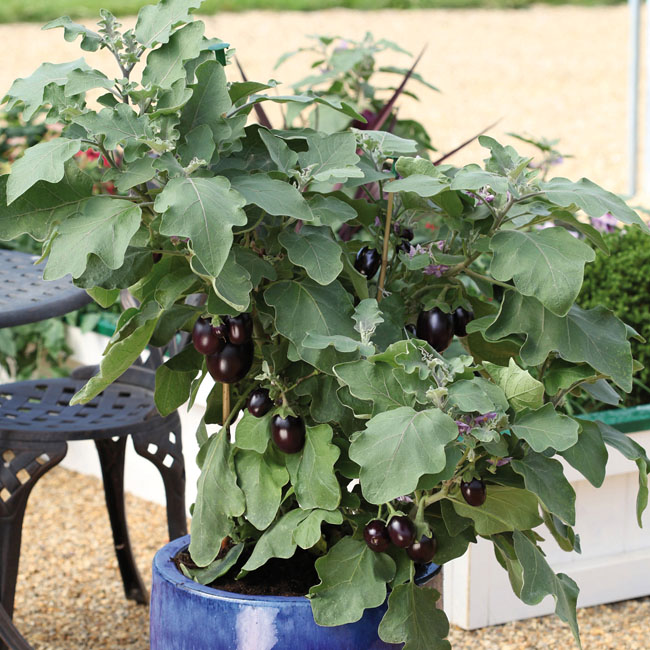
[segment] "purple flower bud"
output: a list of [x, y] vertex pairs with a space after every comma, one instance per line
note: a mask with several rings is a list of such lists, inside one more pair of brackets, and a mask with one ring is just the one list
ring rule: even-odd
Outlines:
[[490, 421], [498, 417], [498, 414], [495, 412], [489, 412], [484, 414], [477, 416], [474, 420], [475, 423], [480, 424]]
[[445, 246], [445, 242], [444, 240], [440, 240], [435, 243], [435, 244], [439, 251], [443, 251]]
[[606, 212], [600, 217], [591, 218], [591, 222], [594, 228], [602, 232], [612, 233], [616, 231], [617, 224], [617, 220], [610, 212]]
[[404, 496], [400, 496], [395, 499], [397, 501], [403, 503], [413, 503], [413, 499], [409, 496], [405, 495]]
[[440, 264], [438, 265], [434, 264], [430, 264], [424, 268], [422, 272], [426, 275], [434, 275], [439, 278], [450, 268], [449, 266]]
[[488, 463], [492, 464], [496, 464], [497, 467], [505, 466], [505, 465], [509, 464], [512, 459], [512, 457], [505, 457], [507, 458], [499, 459], [495, 462], [489, 458]]
[[380, 227], [381, 225], [381, 221], [379, 217], [377, 215], [375, 218], [374, 224], [376, 227]]
[[461, 420], [457, 420], [455, 421], [456, 423], [458, 428], [459, 434], [463, 435], [468, 434], [471, 430], [472, 427], [468, 424]]

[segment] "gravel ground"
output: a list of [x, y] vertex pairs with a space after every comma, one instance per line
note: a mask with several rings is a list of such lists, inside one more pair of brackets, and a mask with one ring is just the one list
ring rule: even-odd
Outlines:
[[[134, 604], [124, 598], [111, 540], [100, 480], [56, 467], [38, 482], [30, 498], [23, 528], [23, 546], [16, 600], [15, 623], [37, 650], [146, 650], [148, 646], [148, 613], [146, 607]], [[580, 610], [578, 616], [585, 650], [646, 650], [650, 633], [650, 597], [616, 604]], [[453, 628], [449, 637], [455, 650], [571, 650], [575, 647], [568, 629], [556, 617], [545, 617], [469, 632]], [[164, 508], [128, 495], [127, 506], [133, 548], [146, 585], [150, 586], [150, 565], [154, 552], [167, 541]]]
[[[423, 46], [429, 45], [418, 71], [443, 91], [439, 94], [422, 88], [422, 103], [403, 102], [402, 115], [417, 116], [431, 132], [434, 144], [442, 151], [449, 150], [501, 117], [502, 121], [492, 132], [497, 138], [515, 143], [504, 134], [514, 132], [561, 139], [561, 150], [575, 156], [559, 168], [558, 173], [573, 179], [584, 175], [616, 192], [626, 192], [626, 127], [628, 36], [628, 9], [624, 6], [591, 8], [538, 6], [527, 10], [425, 10], [360, 12], [337, 10], [308, 13], [276, 13], [252, 12], [207, 17], [207, 35], [221, 37], [235, 47], [249, 78], [265, 81], [272, 76], [288, 84], [307, 74], [307, 58], [298, 57], [274, 73], [272, 67], [279, 54], [306, 44], [305, 34], [324, 33], [360, 38], [367, 29], [379, 37], [389, 38], [417, 53]], [[0, 69], [0, 88], [8, 88], [15, 77], [28, 75], [43, 61], [61, 62], [82, 56], [77, 44], [66, 43], [60, 30], [42, 32], [33, 24], [0, 25], [0, 40], [3, 44], [3, 65]], [[482, 160], [483, 150], [476, 144], [455, 157], [457, 164]], [[100, 57], [106, 70], [113, 70], [114, 62], [104, 54], [83, 53], [91, 63]], [[408, 59], [397, 56], [393, 63], [403, 65]]]

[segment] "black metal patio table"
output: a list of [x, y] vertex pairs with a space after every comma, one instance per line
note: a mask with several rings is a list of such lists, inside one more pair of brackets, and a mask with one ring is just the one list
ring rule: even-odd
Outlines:
[[[63, 459], [67, 452], [67, 442], [75, 440], [93, 440], [99, 455], [107, 507], [113, 534], [114, 546], [126, 596], [140, 603], [148, 603], [148, 594], [137, 568], [129, 540], [124, 501], [124, 465], [126, 438], [131, 435], [136, 452], [153, 463], [161, 474], [166, 494], [168, 530], [171, 540], [188, 533], [185, 515], [185, 476], [180, 421], [176, 411], [164, 418], [157, 413], [153, 400], [154, 374], [151, 368], [132, 367], [116, 382], [86, 404], [70, 405], [70, 399], [96, 371], [97, 367], [83, 367], [71, 377], [14, 382], [0, 386], [0, 650], [32, 650], [11, 621], [13, 609], [24, 514], [29, 494], [39, 478]], [[0, 328], [36, 322], [71, 312], [88, 304], [92, 299], [68, 279], [46, 281], [42, 279], [43, 265], [34, 266], [35, 256], [14, 251], [0, 250]]]

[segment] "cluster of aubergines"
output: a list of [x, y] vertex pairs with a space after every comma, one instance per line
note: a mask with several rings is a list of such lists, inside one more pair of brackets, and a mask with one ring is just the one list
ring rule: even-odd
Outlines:
[[460, 306], [451, 313], [444, 312], [437, 307], [420, 312], [416, 325], [410, 324], [406, 326], [407, 331], [412, 335], [427, 342], [438, 352], [444, 351], [450, 344], [454, 335], [461, 337], [467, 336], [466, 326], [474, 317], [473, 312]]
[[[227, 384], [235, 383], [243, 379], [249, 371], [254, 360], [253, 325], [251, 315], [246, 312], [234, 317], [226, 317], [221, 325], [214, 327], [209, 320], [200, 318], [196, 321], [192, 333], [193, 345], [198, 352], [205, 355], [208, 370], [215, 381]], [[297, 453], [303, 448], [305, 440], [305, 426], [302, 418], [289, 415], [285, 418], [274, 414], [270, 426], [272, 439], [277, 448], [286, 453]], [[250, 393], [247, 402], [248, 411], [255, 417], [263, 417], [274, 405], [266, 388], [257, 388]]]
[[[431, 537], [422, 535], [418, 541], [416, 537], [416, 527], [412, 519], [403, 514], [394, 514], [387, 523], [379, 519], [372, 520], [365, 525], [363, 533], [364, 539], [368, 547], [375, 552], [386, 552], [392, 544], [400, 548], [404, 548], [411, 560], [419, 564], [425, 564], [433, 561], [437, 547], [437, 541], [434, 533]], [[481, 506], [486, 500], [486, 485], [480, 480], [475, 478], [468, 482], [461, 482], [461, 493], [467, 503], [472, 506]]]

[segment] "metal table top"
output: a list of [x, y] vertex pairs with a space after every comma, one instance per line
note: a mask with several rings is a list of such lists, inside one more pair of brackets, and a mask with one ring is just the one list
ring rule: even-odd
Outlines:
[[93, 300], [85, 291], [74, 286], [69, 277], [47, 282], [42, 277], [44, 264], [34, 265], [37, 256], [10, 250], [0, 250], [0, 328], [8, 327], [41, 321], [68, 313], [84, 306]]

